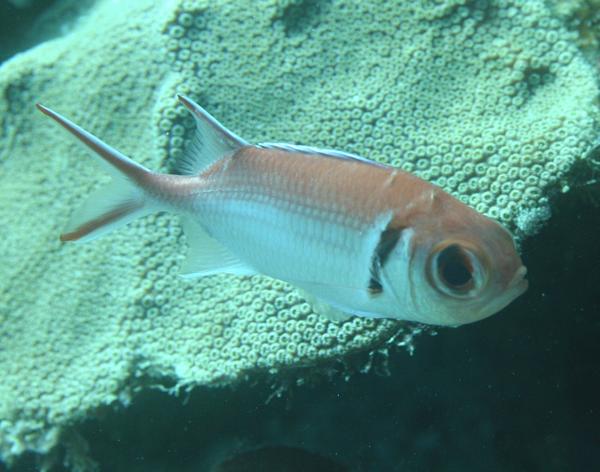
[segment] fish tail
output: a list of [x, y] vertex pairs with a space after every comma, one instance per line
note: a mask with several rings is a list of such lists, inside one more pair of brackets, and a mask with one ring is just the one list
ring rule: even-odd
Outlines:
[[133, 161], [129, 158], [61, 115], [40, 104], [35, 104], [40, 111], [54, 120], [95, 152], [94, 156], [101, 165], [113, 178], [112, 182], [106, 186], [96, 191], [88, 198], [80, 209], [74, 213], [65, 231], [60, 237], [61, 241], [77, 241], [82, 242], [97, 238], [141, 216], [161, 210], [153, 199], [149, 198], [143, 188], [145, 183], [149, 183], [158, 175]]

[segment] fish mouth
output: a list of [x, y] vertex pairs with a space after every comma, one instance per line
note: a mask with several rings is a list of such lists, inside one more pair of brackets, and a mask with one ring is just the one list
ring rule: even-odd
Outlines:
[[487, 308], [487, 317], [498, 312], [524, 293], [528, 287], [528, 282], [525, 278], [527, 271], [526, 267], [520, 266], [514, 273], [503, 294], [492, 302]]
[[508, 289], [515, 293], [515, 298], [521, 295], [527, 290], [528, 286], [528, 282], [525, 278], [526, 273], [527, 275], [527, 270], [525, 266], [521, 266], [515, 273], [512, 278], [508, 285]]

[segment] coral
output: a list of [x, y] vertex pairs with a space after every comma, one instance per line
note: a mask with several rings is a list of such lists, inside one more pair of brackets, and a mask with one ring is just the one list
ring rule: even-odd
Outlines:
[[[197, 5], [180, 13], [167, 27], [170, 66], [181, 73], [171, 86], [197, 97], [219, 116], [228, 117], [235, 102], [236, 112], [226, 123], [253, 140], [292, 140], [327, 146], [334, 146], [402, 167], [440, 185], [479, 210], [511, 226], [521, 209], [548, 206], [544, 189], [558, 181], [578, 158], [585, 156], [594, 133], [593, 119], [596, 90], [594, 74], [573, 45], [574, 35], [563, 30], [559, 21], [548, 14], [542, 2], [440, 2], [406, 6], [361, 4], [339, 10], [332, 5], [298, 2], [272, 2], [272, 13], [222, 7], [220, 14]], [[177, 128], [181, 135], [162, 140], [163, 157], [180, 155], [184, 146], [183, 132], [192, 120], [181, 119], [173, 101], [163, 106], [159, 129]], [[228, 36], [229, 23], [220, 22], [221, 16], [236, 17], [239, 24], [274, 28], [280, 41], [246, 32]], [[231, 75], [229, 57], [249, 35], [253, 37], [252, 49], [236, 63], [237, 74]], [[341, 34], [336, 31], [342, 21], [355, 27]], [[239, 103], [235, 96], [252, 95], [252, 103]], [[301, 24], [296, 17], [301, 4], [307, 6]], [[303, 90], [300, 99], [289, 90]], [[289, 121], [303, 124], [290, 130]], [[224, 41], [210, 41], [215, 35]]]
[[590, 59], [592, 62], [597, 64], [600, 59], [600, 9], [600, 1], [596, 0], [548, 0], [547, 4], [554, 14], [560, 18], [566, 25], [570, 29], [577, 32], [577, 42], [579, 46]]
[[257, 9], [251, 1], [174, 1], [168, 2], [124, 2], [115, 16], [113, 2], [98, 2], [70, 33], [5, 62], [0, 70], [0, 224], [2, 228], [0, 280], [0, 455], [7, 462], [28, 450], [44, 454], [58, 442], [61, 433], [100, 406], [117, 402], [127, 404], [136, 390], [154, 385], [185, 387], [232, 384], [258, 371], [274, 373], [291, 367], [316, 365], [379, 346], [399, 331], [410, 338], [413, 328], [400, 323], [355, 318], [339, 324], [320, 318], [288, 285], [263, 277], [239, 278], [222, 275], [189, 282], [176, 276], [187, 246], [175, 216], [150, 216], [99, 241], [83, 245], [60, 245], [57, 237], [72, 211], [93, 188], [106, 182], [78, 145], [32, 111], [36, 100], [52, 106], [146, 166], [167, 172], [188, 141], [193, 122], [174, 98], [175, 92], [189, 94], [231, 129], [250, 141], [290, 141], [343, 149], [402, 167], [438, 184], [476, 208], [529, 235], [547, 215], [547, 188], [568, 181], [570, 167], [589, 152], [597, 132], [594, 117], [597, 91], [594, 72], [577, 51], [572, 35], [537, 1], [356, 2], [266, 1]]

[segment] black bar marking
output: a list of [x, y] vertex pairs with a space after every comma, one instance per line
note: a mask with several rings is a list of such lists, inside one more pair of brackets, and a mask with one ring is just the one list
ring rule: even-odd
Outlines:
[[403, 228], [391, 228], [389, 227], [381, 232], [378, 243], [375, 248], [371, 261], [370, 271], [371, 277], [369, 281], [367, 289], [370, 294], [375, 295], [379, 294], [383, 292], [383, 288], [381, 280], [382, 273], [381, 272], [394, 248], [399, 241]]

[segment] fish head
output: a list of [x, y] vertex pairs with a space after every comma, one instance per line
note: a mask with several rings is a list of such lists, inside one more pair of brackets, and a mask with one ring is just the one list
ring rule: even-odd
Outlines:
[[528, 283], [524, 278], [527, 272], [517, 251], [514, 240], [510, 232], [497, 222], [486, 217], [458, 201], [452, 201], [450, 205], [443, 205], [438, 211], [430, 212], [415, 219], [412, 236], [408, 251], [408, 289], [402, 294], [410, 298], [410, 304], [414, 320], [430, 324], [450, 326], [457, 326], [477, 321], [493, 315], [526, 291]]

